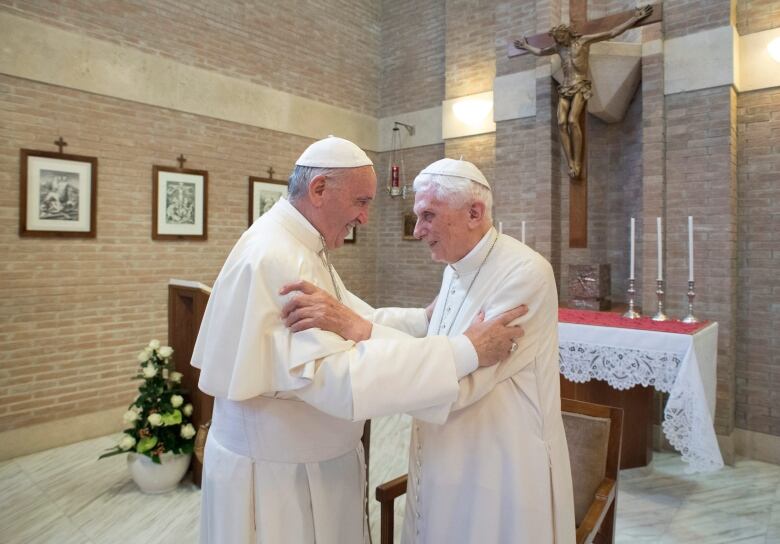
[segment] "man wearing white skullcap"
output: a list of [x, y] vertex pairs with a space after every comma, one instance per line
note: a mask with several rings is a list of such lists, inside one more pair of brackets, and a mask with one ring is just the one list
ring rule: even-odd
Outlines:
[[[445, 421], [448, 407], [458, 397], [458, 379], [507, 355], [513, 338], [522, 335], [520, 327], [506, 325], [524, 312], [518, 309], [489, 321], [477, 323], [459, 336], [423, 338], [427, 323], [426, 310], [374, 310], [349, 292], [330, 263], [328, 251], [340, 247], [349, 229], [368, 220], [368, 209], [376, 191], [376, 179], [370, 158], [351, 141], [330, 137], [310, 145], [299, 158], [289, 180], [288, 199], [281, 199], [246, 231], [233, 248], [215, 282], [193, 352], [192, 364], [201, 369], [199, 388], [216, 399], [205, 450], [200, 535], [202, 543], [233, 543], [360, 544], [366, 541], [364, 457], [360, 440], [365, 418], [412, 410], [430, 423]], [[348, 335], [363, 339], [359, 344], [318, 328], [297, 332], [288, 329], [279, 315], [292, 296], [281, 286], [302, 278], [341, 302], [344, 316], [361, 315]]]
[[[527, 543], [572, 543], [575, 539], [573, 492], [567, 445], [560, 408], [557, 326], [557, 292], [552, 267], [542, 256], [515, 239], [492, 228], [492, 193], [484, 175], [470, 162], [445, 158], [426, 167], [414, 180], [416, 224], [414, 235], [428, 244], [433, 260], [447, 264], [438, 296], [429, 312], [428, 335], [458, 336], [483, 312], [488, 319], [522, 303], [528, 305], [528, 313], [518, 320], [526, 333], [512, 348], [510, 357], [496, 366], [482, 368], [460, 380], [458, 398], [448, 406], [449, 416], [445, 423], [413, 419], [405, 518], [402, 543]], [[317, 317], [306, 324], [325, 328], [346, 337], [358, 327], [344, 319], [337, 325]], [[288, 323], [297, 329], [302, 326], [288, 318]], [[326, 295], [310, 291], [309, 298]], [[305, 315], [305, 308], [298, 308], [299, 316]]]

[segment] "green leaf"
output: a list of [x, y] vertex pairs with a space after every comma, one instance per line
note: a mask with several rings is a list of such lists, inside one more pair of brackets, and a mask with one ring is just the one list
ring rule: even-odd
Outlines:
[[176, 409], [171, 413], [167, 413], [162, 415], [162, 422], [164, 426], [169, 426], [179, 424], [182, 422], [182, 415], [180, 410]]
[[136, 446], [136, 451], [139, 453], [143, 453], [150, 450], [157, 444], [158, 440], [156, 436], [146, 437], [141, 439]]

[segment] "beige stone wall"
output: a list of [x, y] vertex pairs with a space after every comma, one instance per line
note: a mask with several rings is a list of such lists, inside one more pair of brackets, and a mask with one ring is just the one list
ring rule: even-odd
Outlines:
[[[0, 141], [4, 142], [0, 152], [0, 253], [0, 311], [3, 325], [0, 331], [0, 431], [129, 403], [137, 385], [127, 379], [135, 371], [135, 353], [153, 337], [165, 341], [167, 333], [167, 281], [173, 277], [212, 283], [232, 245], [248, 225], [248, 175], [264, 176], [269, 164], [284, 176], [310, 140], [257, 128], [190, 115], [8, 77], [0, 76]], [[67, 152], [98, 157], [97, 239], [70, 240], [19, 238], [19, 148], [56, 150], [52, 142], [61, 134], [68, 142]], [[209, 171], [208, 242], [167, 242], [151, 240], [152, 164], [175, 166], [179, 152], [187, 156], [187, 166]], [[347, 245], [335, 258], [345, 282], [359, 295], [373, 300], [374, 234], [370, 227], [361, 229], [357, 245]]]
[[0, 10], [95, 38], [171, 59], [189, 65], [260, 84], [282, 91], [372, 115], [377, 113], [379, 76], [379, 26], [380, 0], [349, 2], [345, 0], [323, 0], [316, 2], [243, 2], [239, 0], [168, 0], [156, 2], [133, 2], [126, 0], [96, 3], [89, 0], [37, 1], [0, 0]]

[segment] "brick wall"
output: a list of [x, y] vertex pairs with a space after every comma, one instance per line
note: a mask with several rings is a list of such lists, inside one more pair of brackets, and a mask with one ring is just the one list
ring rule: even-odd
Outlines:
[[[137, 385], [128, 380], [136, 367], [135, 354], [153, 336], [165, 342], [167, 327], [167, 279], [184, 278], [212, 284], [231, 246], [247, 226], [247, 175], [263, 175], [269, 164], [284, 176], [310, 140], [247, 126], [160, 109], [0, 75], [0, 142], [0, 253], [0, 312], [3, 324], [0, 334], [0, 431], [129, 403]], [[66, 138], [69, 153], [98, 157], [98, 236], [95, 240], [20, 239], [17, 234], [19, 219], [19, 148], [56, 150], [52, 143], [60, 134]], [[184, 153], [190, 167], [209, 171], [208, 242], [161, 242], [151, 240], [151, 165], [174, 165], [177, 154]], [[370, 300], [374, 297], [373, 274], [364, 275], [374, 267], [373, 234], [370, 227], [361, 229], [357, 246], [346, 246], [335, 258], [341, 274], [352, 290]]]
[[780, 27], [780, 0], [736, 0], [736, 22], [738, 33], [744, 35], [772, 29]]
[[[376, 282], [377, 306], [421, 307], [428, 304], [438, 292], [444, 266], [431, 260], [429, 248], [423, 242], [403, 239], [403, 218], [405, 213], [412, 213], [414, 195], [410, 192], [406, 200], [399, 197], [391, 198], [384, 188], [388, 182], [389, 154], [384, 153], [378, 165], [380, 184], [376, 205], [377, 210], [376, 225], [378, 243], [377, 254]], [[404, 156], [404, 169], [409, 190], [416, 175], [428, 165], [444, 156], [444, 146], [440, 144], [415, 148], [405, 151]]]
[[738, 271], [739, 275], [737, 292], [739, 328], [737, 332], [736, 389], [736, 427], [780, 436], [780, 340], [777, 333], [780, 328], [780, 216], [776, 208], [780, 198], [780, 90], [776, 88], [741, 94], [737, 100], [739, 212]]
[[696, 33], [706, 30], [726, 26], [731, 23], [731, 8], [732, 0], [665, 0], [663, 4], [664, 13], [663, 18], [664, 38], [669, 39]]
[[445, 33], [446, 63], [445, 68], [446, 90], [446, 98], [450, 99], [492, 90], [496, 67], [496, 53], [494, 22], [496, 0], [447, 0], [445, 18], [446, 24]]
[[374, 115], [378, 107], [379, 69], [379, 28], [380, 0], [353, 2], [346, 0], [321, 0], [302, 2], [246, 2], [239, 0], [167, 0], [156, 2], [124, 0], [96, 3], [89, 0], [37, 1], [0, 0], [0, 9], [54, 26], [216, 72], [261, 84], [296, 95]]
[[737, 209], [735, 93], [729, 86], [666, 96], [666, 174], [665, 269], [668, 312], [672, 315], [684, 315], [687, 301], [687, 215], [695, 216], [695, 256], [697, 308], [700, 315], [719, 322], [719, 344], [718, 349], [716, 426], [717, 432], [729, 434], [733, 428], [734, 414], [734, 362], [735, 358], [737, 263], [736, 227]]
[[381, 65], [381, 76], [379, 117], [386, 117], [393, 114], [415, 111], [441, 105], [444, 95], [444, 45], [445, 33], [444, 0], [403, 0], [382, 2], [380, 59]]

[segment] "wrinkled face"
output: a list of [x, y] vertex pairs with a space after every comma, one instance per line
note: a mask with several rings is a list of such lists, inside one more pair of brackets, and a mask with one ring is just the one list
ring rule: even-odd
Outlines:
[[446, 201], [437, 198], [432, 189], [415, 193], [414, 213], [417, 217], [414, 233], [415, 237], [427, 243], [431, 252], [431, 257], [434, 261], [448, 263], [455, 263], [465, 256], [470, 250], [472, 245], [469, 238], [469, 205], [453, 205]]
[[336, 177], [327, 179], [323, 199], [323, 209], [326, 213], [321, 226], [321, 232], [329, 249], [341, 247], [350, 229], [355, 226], [367, 223], [369, 214], [369, 207], [375, 196], [377, 183], [374, 171], [370, 165], [362, 167], [346, 169]]

